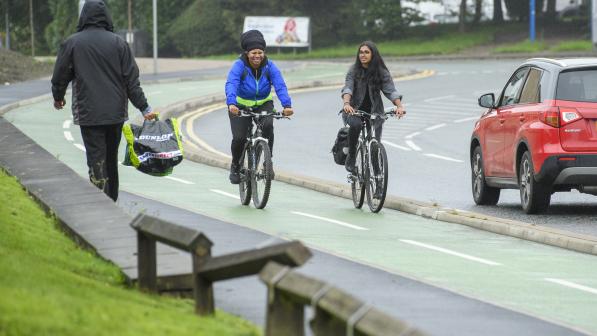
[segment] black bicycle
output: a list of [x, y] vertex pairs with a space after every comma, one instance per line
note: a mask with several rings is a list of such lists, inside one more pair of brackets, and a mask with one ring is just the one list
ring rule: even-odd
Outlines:
[[276, 119], [289, 118], [275, 111], [266, 111], [254, 112], [255, 109], [250, 107], [240, 108], [240, 117], [252, 117], [253, 123], [247, 134], [247, 140], [240, 161], [240, 181], [239, 186], [240, 200], [243, 205], [249, 205], [252, 196], [254, 206], [258, 209], [263, 209], [267, 204], [271, 187], [271, 181], [273, 178], [273, 170], [270, 150], [267, 139], [262, 136], [262, 128], [263, 120], [268, 117], [272, 117]]
[[382, 208], [386, 197], [388, 181], [388, 166], [386, 150], [382, 143], [377, 140], [375, 136], [375, 128], [371, 126], [371, 122], [380, 117], [386, 119], [390, 116], [395, 116], [395, 107], [384, 109], [384, 114], [381, 116], [358, 110], [353, 114], [361, 117], [363, 125], [359, 138], [356, 152], [355, 171], [348, 174], [348, 181], [351, 185], [352, 197], [355, 208], [360, 209], [364, 203], [365, 193], [367, 196], [367, 202], [371, 211], [375, 213], [379, 212]]

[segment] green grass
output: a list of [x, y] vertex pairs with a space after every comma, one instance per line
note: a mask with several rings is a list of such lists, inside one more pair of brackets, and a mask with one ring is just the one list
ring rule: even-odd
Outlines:
[[550, 50], [558, 52], [567, 51], [592, 51], [593, 46], [590, 40], [570, 40], [572, 41], [568, 41], [562, 42], [555, 46], [550, 49]]
[[78, 247], [57, 228], [55, 219], [47, 216], [41, 209], [22, 189], [15, 178], [8, 176], [0, 169], [0, 335], [207, 335], [260, 335], [258, 328], [248, 322], [220, 311], [213, 317], [200, 318], [194, 314], [192, 301], [144, 294], [134, 289], [126, 288], [123, 276], [117, 267]]
[[520, 42], [508, 45], [495, 48], [492, 52], [499, 53], [531, 53], [544, 51], [548, 49], [548, 45], [543, 41], [539, 41], [531, 42], [529, 40], [525, 40]]

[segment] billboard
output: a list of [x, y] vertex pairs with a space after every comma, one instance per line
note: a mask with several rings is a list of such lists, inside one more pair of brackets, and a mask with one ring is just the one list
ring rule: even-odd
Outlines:
[[243, 32], [254, 29], [259, 30], [264, 36], [267, 46], [280, 47], [310, 47], [310, 21], [308, 17], [281, 17], [259, 16], [246, 16], [244, 23]]

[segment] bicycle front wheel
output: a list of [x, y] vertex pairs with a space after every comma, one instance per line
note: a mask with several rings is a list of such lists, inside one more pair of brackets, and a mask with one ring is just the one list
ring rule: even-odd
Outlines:
[[382, 208], [386, 198], [388, 179], [388, 170], [387, 155], [384, 147], [379, 141], [373, 141], [370, 143], [369, 160], [369, 165], [367, 189], [367, 200], [370, 210], [375, 213], [379, 212]]
[[252, 183], [252, 193], [254, 206], [258, 209], [262, 209], [266, 206], [269, 196], [271, 184], [272, 172], [272, 163], [270, 150], [268, 144], [264, 141], [258, 141], [254, 147], [255, 165], [251, 181]]
[[250, 153], [250, 146], [246, 145], [240, 160], [240, 179], [239, 188], [240, 200], [242, 205], [249, 205], [251, 198], [251, 177], [250, 162], [251, 158]]
[[365, 187], [365, 180], [366, 182], [364, 164], [365, 162], [363, 146], [359, 145], [356, 152], [356, 159], [355, 161], [356, 175], [352, 173], [350, 177], [351, 181], [351, 186], [353, 203], [355, 208], [360, 209], [362, 206], [364, 201]]

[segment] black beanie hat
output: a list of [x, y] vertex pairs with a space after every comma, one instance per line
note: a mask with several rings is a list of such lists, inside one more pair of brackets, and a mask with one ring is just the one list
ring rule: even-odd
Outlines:
[[263, 36], [261, 32], [257, 30], [250, 30], [241, 34], [240, 40], [242, 49], [247, 52], [254, 49], [258, 49], [265, 50], [266, 46], [266, 43]]

